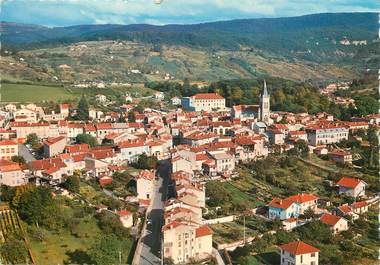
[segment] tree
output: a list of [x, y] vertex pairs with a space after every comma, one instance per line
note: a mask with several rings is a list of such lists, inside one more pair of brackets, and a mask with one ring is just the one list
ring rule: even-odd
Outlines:
[[183, 81], [182, 90], [183, 92], [181, 93], [185, 96], [190, 96], [191, 91], [189, 90], [191, 90], [190, 83], [188, 78], [185, 78]]
[[83, 94], [82, 96], [78, 103], [77, 109], [77, 113], [76, 118], [79, 120], [87, 121], [89, 118], [89, 106], [87, 100]]
[[1, 185], [0, 191], [1, 193], [1, 201], [11, 202], [13, 199], [15, 195], [16, 189], [13, 187], [8, 186], [4, 185]]
[[136, 117], [134, 111], [130, 111], [129, 113], [128, 111], [128, 122], [135, 122], [136, 121]]
[[38, 226], [39, 223], [43, 223], [44, 219], [44, 216], [50, 216], [45, 212], [49, 209], [47, 207], [54, 203], [49, 189], [45, 187], [38, 187], [33, 189], [28, 190], [21, 195], [18, 205], [18, 210], [20, 217], [24, 220], [29, 224], [35, 224]]
[[39, 139], [36, 133], [32, 133], [28, 135], [27, 134], [26, 143], [30, 145], [34, 148], [34, 146], [40, 145], [39, 144]]
[[106, 234], [112, 234], [116, 236], [120, 239], [125, 239], [129, 237], [129, 230], [123, 226], [120, 220], [115, 214], [105, 211], [102, 212], [96, 215], [100, 229]]
[[19, 164], [26, 164], [26, 163], [25, 159], [21, 156], [15, 155], [17, 156], [13, 156], [11, 157], [11, 161], [12, 161]]
[[304, 215], [304, 216], [306, 219], [310, 219], [315, 217], [315, 213], [314, 213], [313, 209], [309, 208], [305, 210]]
[[81, 144], [83, 143], [87, 144], [92, 147], [96, 146], [98, 144], [97, 139], [89, 134], [85, 134], [86, 133], [82, 134], [78, 134], [76, 137], [76, 142], [77, 144]]
[[156, 157], [154, 156], [148, 156], [145, 154], [143, 154], [139, 156], [138, 159], [137, 164], [136, 162], [135, 167], [139, 168], [140, 169], [156, 169], [157, 167], [158, 161]]
[[306, 224], [300, 227], [296, 228], [296, 230], [302, 239], [303, 240], [315, 241], [319, 243], [322, 243], [327, 244], [331, 242], [332, 238], [332, 234], [330, 228], [325, 224], [317, 220], [318, 221], [313, 221]]
[[206, 196], [209, 197], [208, 204], [213, 207], [220, 206], [226, 202], [229, 202], [231, 199], [231, 194], [228, 190], [224, 188], [224, 186], [219, 183], [215, 181], [211, 181], [206, 183]]
[[296, 155], [304, 157], [308, 155], [309, 149], [308, 144], [303, 140], [299, 140], [294, 144], [294, 148], [293, 148]]
[[63, 187], [70, 191], [75, 193], [79, 193], [80, 191], [80, 181], [78, 176], [68, 176], [63, 184]]
[[90, 248], [88, 252], [93, 261], [98, 265], [105, 265], [114, 264], [118, 263], [119, 256], [119, 252], [122, 248], [122, 247], [121, 243], [115, 235], [111, 234], [110, 235], [106, 235], [98, 239], [96, 243]]

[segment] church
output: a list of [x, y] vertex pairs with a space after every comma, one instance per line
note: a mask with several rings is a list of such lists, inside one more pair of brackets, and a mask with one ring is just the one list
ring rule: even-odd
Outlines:
[[235, 118], [243, 120], [242, 121], [255, 119], [257, 121], [263, 122], [267, 125], [271, 124], [272, 122], [270, 118], [270, 96], [267, 90], [267, 87], [265, 79], [264, 81], [263, 88], [262, 92], [260, 96], [260, 103], [257, 105], [237, 105], [233, 106], [231, 112], [232, 118]]

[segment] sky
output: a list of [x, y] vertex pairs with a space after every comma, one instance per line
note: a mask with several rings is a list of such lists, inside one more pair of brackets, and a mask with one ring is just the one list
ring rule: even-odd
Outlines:
[[159, 25], [170, 24], [191, 24], [204, 22], [245, 18], [274, 17], [284, 17], [327, 12], [378, 12], [380, 8], [380, 0], [161, 0], [160, 4], [155, 3], [156, 0], [0, 0], [1, 6], [0, 20], [4, 21], [51, 26], [65, 26], [85, 24], [133, 24], [142, 23]]

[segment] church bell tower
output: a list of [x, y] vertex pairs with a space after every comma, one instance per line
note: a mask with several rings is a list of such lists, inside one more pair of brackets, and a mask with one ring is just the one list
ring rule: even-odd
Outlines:
[[267, 123], [269, 123], [270, 119], [270, 94], [269, 96], [267, 89], [266, 82], [264, 79], [264, 84], [263, 91], [260, 97], [260, 121]]

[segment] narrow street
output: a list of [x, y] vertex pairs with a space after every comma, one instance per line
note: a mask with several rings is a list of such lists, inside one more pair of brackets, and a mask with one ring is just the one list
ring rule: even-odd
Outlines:
[[[136, 248], [136, 252], [140, 250], [138, 261], [138, 263], [135, 259], [136, 264], [143, 265], [161, 264], [161, 243], [162, 237], [161, 230], [163, 223], [164, 204], [165, 204], [167, 194], [167, 190], [170, 172], [170, 164], [168, 160], [164, 160], [166, 161], [161, 161], [157, 172], [159, 177], [155, 183], [154, 192], [153, 198], [150, 206], [147, 211], [148, 211], [146, 223], [141, 234], [141, 246]], [[151, 224], [148, 224], [147, 220], [151, 220]]]
[[21, 144], [19, 144], [18, 147], [18, 155], [24, 158], [27, 163], [32, 161], [36, 160], [35, 158], [28, 149], [25, 145]]

